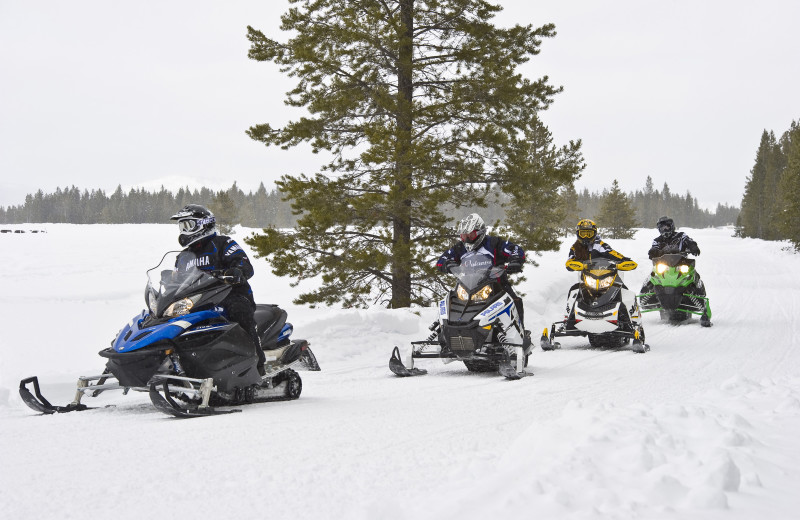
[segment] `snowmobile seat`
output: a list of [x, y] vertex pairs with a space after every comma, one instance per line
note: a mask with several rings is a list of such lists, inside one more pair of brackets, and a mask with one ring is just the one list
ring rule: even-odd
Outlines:
[[277, 305], [271, 304], [257, 304], [254, 315], [257, 331], [261, 338], [262, 342], [262, 346], [266, 351], [270, 346], [276, 342], [281, 330], [287, 319], [288, 313]]

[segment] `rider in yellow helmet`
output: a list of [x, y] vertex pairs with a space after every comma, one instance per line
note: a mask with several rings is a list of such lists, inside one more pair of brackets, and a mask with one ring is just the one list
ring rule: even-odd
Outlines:
[[594, 221], [587, 219], [581, 219], [576, 226], [576, 233], [577, 239], [570, 249], [568, 262], [573, 260], [584, 262], [593, 258], [604, 257], [615, 261], [619, 263], [631, 260], [616, 251], [598, 237], [597, 232], [597, 227]]

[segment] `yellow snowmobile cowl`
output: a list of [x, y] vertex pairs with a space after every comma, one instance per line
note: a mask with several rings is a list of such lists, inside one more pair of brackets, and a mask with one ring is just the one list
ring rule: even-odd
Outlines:
[[595, 269], [589, 271], [590, 274], [596, 277], [602, 277], [612, 273], [612, 271], [607, 269]]

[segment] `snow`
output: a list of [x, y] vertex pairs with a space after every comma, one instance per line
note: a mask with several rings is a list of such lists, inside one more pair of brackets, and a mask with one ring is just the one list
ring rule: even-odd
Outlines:
[[[183, 421], [156, 412], [145, 394], [107, 393], [85, 402], [100, 409], [52, 416], [35, 415], [18, 397], [18, 380], [39, 375], [44, 395], [56, 405], [71, 402], [77, 376], [99, 374], [104, 362], [96, 353], [107, 346], [119, 328], [143, 308], [144, 270], [157, 264], [162, 253], [178, 246], [173, 225], [36, 225], [4, 226], [47, 233], [0, 234], [9, 267], [0, 274], [3, 331], [0, 335], [0, 519], [108, 517], [122, 519], [181, 517], [410, 519], [526, 517], [584, 519], [797, 519], [800, 505], [800, 333], [800, 257], [788, 251], [784, 243], [732, 238], [730, 228], [686, 230], [703, 249], [697, 264], [711, 299], [714, 327], [702, 329], [697, 319], [677, 326], [660, 323], [656, 312], [644, 315], [649, 354], [592, 350], [581, 338], [563, 338], [561, 351], [534, 351], [529, 369], [536, 376], [509, 382], [496, 375], [468, 373], [461, 362], [420, 361], [428, 376], [398, 379], [387, 370], [391, 347], [426, 337], [436, 310], [347, 309], [294, 307], [290, 299], [302, 289], [272, 275], [263, 260], [255, 260], [257, 275], [251, 280], [258, 302], [278, 303], [287, 309], [297, 337], [309, 339], [323, 371], [301, 373], [305, 387], [300, 400], [244, 407], [243, 413]], [[559, 252], [545, 253], [518, 288], [525, 293], [526, 320], [535, 337], [561, 315], [567, 290], [577, 276], [563, 268], [567, 244]], [[625, 275], [629, 286], [637, 290], [649, 271], [646, 253], [654, 231], [641, 229], [633, 240], [609, 240], [613, 247], [636, 260], [641, 267]], [[250, 230], [237, 229], [239, 240]]]

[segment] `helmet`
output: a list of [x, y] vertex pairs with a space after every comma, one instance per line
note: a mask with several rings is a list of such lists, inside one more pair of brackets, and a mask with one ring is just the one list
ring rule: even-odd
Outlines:
[[461, 240], [468, 251], [472, 251], [481, 245], [486, 234], [486, 226], [482, 218], [476, 213], [472, 213], [460, 221], [457, 226], [457, 231]]
[[583, 219], [578, 222], [576, 229], [576, 234], [578, 239], [585, 244], [587, 244], [592, 241], [593, 241], [597, 234], [597, 227], [595, 223], [591, 220], [587, 219]]
[[214, 214], [206, 208], [200, 205], [194, 204], [188, 204], [169, 219], [172, 220], [177, 220], [180, 231], [179, 243], [182, 247], [186, 247], [204, 238], [216, 234], [215, 218]]
[[666, 238], [670, 238], [675, 232], [675, 228], [673, 220], [667, 216], [663, 216], [658, 220], [657, 225], [657, 229], [661, 235]]

